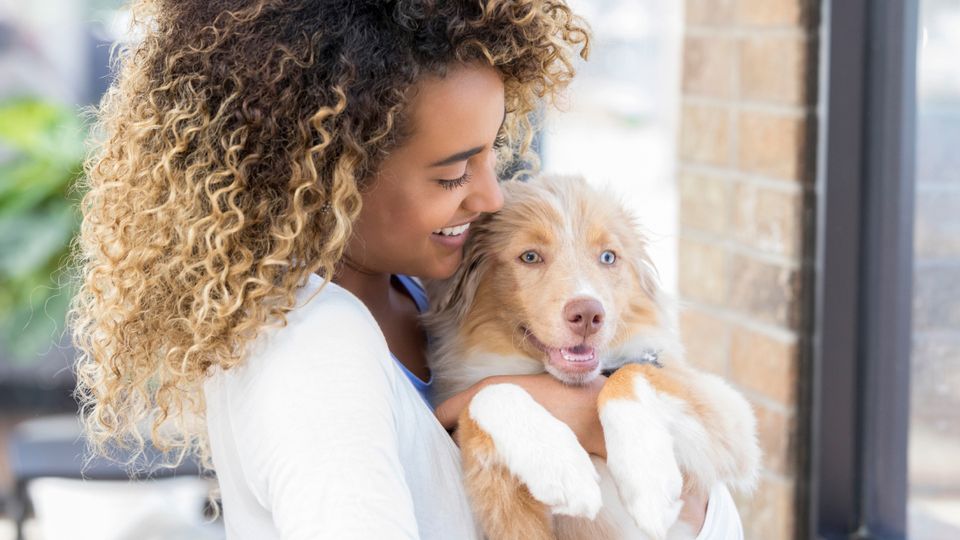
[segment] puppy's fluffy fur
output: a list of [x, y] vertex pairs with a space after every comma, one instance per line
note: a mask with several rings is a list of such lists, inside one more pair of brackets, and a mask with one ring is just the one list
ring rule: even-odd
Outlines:
[[467, 486], [479, 520], [490, 538], [661, 538], [686, 536], [676, 521], [681, 487], [707, 493], [716, 481], [740, 489], [751, 489], [755, 482], [759, 459], [753, 413], [744, 399], [720, 378], [692, 369], [683, 358], [683, 350], [665, 312], [665, 302], [636, 221], [612, 192], [593, 189], [579, 177], [540, 176], [528, 182], [504, 183], [505, 208], [471, 225], [460, 271], [448, 280], [426, 283], [432, 304], [423, 321], [434, 339], [428, 355], [438, 403], [489, 375], [548, 373], [569, 384], [584, 384], [596, 378], [603, 369], [620, 368], [605, 383], [598, 405], [608, 450], [607, 462], [587, 456], [571, 432], [514, 385], [493, 385], [480, 392], [461, 416], [458, 432]]

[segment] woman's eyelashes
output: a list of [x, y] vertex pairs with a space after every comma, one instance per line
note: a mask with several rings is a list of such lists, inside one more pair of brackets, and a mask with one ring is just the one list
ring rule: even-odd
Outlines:
[[[469, 182], [471, 176], [470, 173], [465, 171], [463, 175], [459, 178], [450, 180], [444, 179], [437, 180], [440, 185], [446, 189], [455, 189], [462, 186], [468, 182]], [[493, 144], [493, 149], [497, 149], [506, 144], [507, 140], [505, 131], [501, 128]]]
[[452, 190], [461, 187], [469, 181], [471, 176], [469, 172], [465, 171], [463, 175], [456, 179], [448, 180], [442, 179], [437, 181], [443, 188]]

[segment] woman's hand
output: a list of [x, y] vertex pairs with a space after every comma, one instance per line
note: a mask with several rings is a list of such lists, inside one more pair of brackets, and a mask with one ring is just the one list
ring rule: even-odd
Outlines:
[[500, 383], [512, 383], [521, 387], [554, 416], [569, 426], [577, 437], [580, 443], [588, 453], [606, 458], [606, 450], [597, 410], [597, 397], [607, 377], [600, 376], [585, 386], [572, 386], [564, 384], [549, 374], [537, 374], [535, 375], [512, 375], [488, 377], [462, 392], [453, 396], [436, 407], [435, 414], [442, 425], [449, 431], [454, 430], [461, 413], [476, 393], [488, 385]]
[[684, 489], [681, 497], [683, 504], [678, 519], [688, 525], [695, 534], [699, 534], [702, 529], [705, 522], [708, 500], [709, 496]]

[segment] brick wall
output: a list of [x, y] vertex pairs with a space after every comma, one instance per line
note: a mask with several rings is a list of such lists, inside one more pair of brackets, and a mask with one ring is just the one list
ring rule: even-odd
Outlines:
[[681, 328], [691, 361], [730, 380], [748, 397], [757, 415], [760, 441], [764, 453], [762, 477], [757, 492], [751, 497], [736, 496], [747, 538], [777, 539], [797, 537], [798, 448], [797, 431], [800, 354], [805, 338], [804, 268], [808, 268], [807, 224], [811, 223], [814, 165], [816, 60], [816, 2], [809, 0], [686, 0], [679, 157], [680, 224], [678, 282], [682, 303]]

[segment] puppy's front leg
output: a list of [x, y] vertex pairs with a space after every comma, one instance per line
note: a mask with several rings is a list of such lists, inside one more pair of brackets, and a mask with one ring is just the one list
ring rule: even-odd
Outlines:
[[688, 487], [703, 494], [709, 493], [715, 483], [720, 482], [749, 493], [755, 484], [759, 468], [760, 452], [756, 439], [756, 423], [751, 407], [744, 397], [718, 376], [694, 370], [678, 358], [671, 358], [661, 368], [648, 364], [637, 364], [630, 369], [650, 383], [670, 412], [670, 427], [675, 439], [675, 453]]
[[668, 414], [655, 391], [635, 365], [628, 365], [619, 369], [607, 380], [598, 398], [598, 409], [607, 451], [607, 464], [624, 505], [640, 529], [652, 539], [666, 539], [667, 532], [676, 520], [682, 507], [681, 494], [683, 479], [674, 451], [674, 442], [668, 423]]
[[598, 473], [571, 429], [553, 416], [520, 387], [512, 384], [495, 384], [478, 392], [460, 418], [458, 432], [465, 472], [465, 483], [486, 534], [493, 539], [520, 539], [553, 538], [551, 513], [595, 518], [602, 504]]

